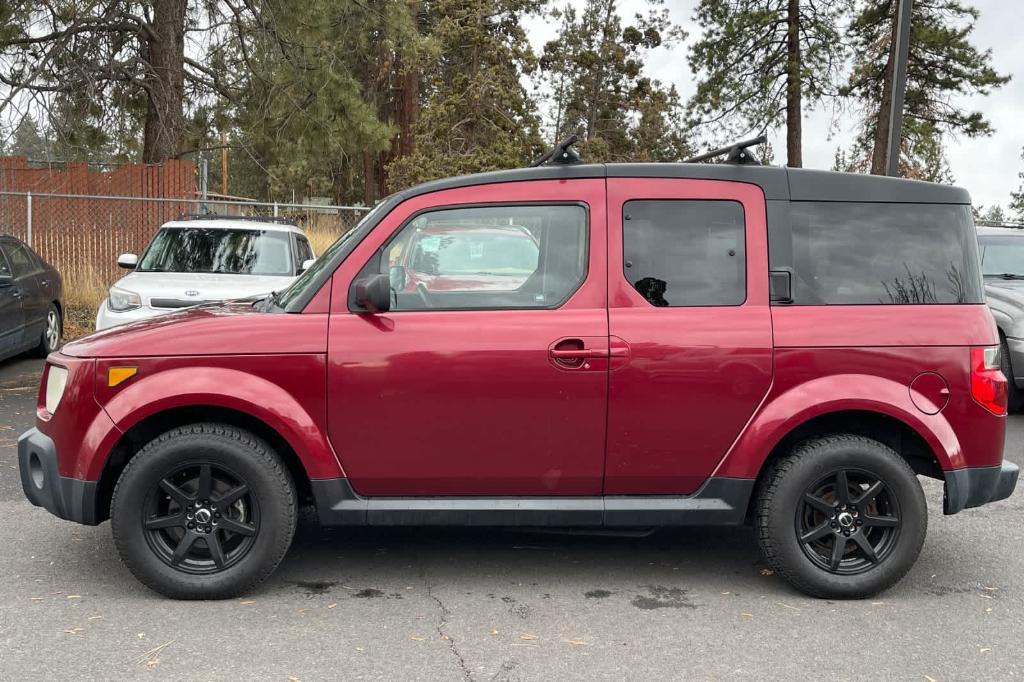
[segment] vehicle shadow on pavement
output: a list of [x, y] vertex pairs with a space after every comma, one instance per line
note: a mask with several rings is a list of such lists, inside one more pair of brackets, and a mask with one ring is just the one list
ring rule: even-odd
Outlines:
[[480, 528], [330, 528], [302, 525], [283, 564], [263, 588], [269, 590], [290, 585], [302, 590], [347, 581], [345, 588], [374, 589], [357, 581], [372, 578], [391, 584], [427, 582], [474, 590], [509, 581], [562, 591], [566, 589], [600, 595], [611, 586], [658, 586], [683, 582], [721, 590], [748, 588], [766, 589], [764, 575], [770, 575], [760, 555], [751, 527], [666, 529], [648, 534], [641, 530], [631, 534]]

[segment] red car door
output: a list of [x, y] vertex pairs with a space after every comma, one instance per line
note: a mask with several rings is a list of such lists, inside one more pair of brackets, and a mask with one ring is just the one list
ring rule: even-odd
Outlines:
[[765, 198], [759, 186], [710, 180], [609, 178], [608, 185], [609, 243], [609, 317], [613, 363], [610, 374], [606, 494], [687, 494], [695, 491], [712, 473], [768, 392], [772, 376], [772, 333], [769, 299]]
[[[600, 495], [604, 463], [608, 365], [605, 184], [602, 179], [508, 183], [447, 190], [411, 198], [393, 210], [334, 273], [329, 336], [328, 401], [329, 437], [356, 492], [368, 496], [431, 495]], [[388, 273], [392, 274], [392, 310], [382, 314], [352, 312], [351, 282], [368, 273]], [[412, 245], [416, 250], [415, 271], [401, 254]], [[422, 281], [423, 272], [446, 285], [430, 286]]]

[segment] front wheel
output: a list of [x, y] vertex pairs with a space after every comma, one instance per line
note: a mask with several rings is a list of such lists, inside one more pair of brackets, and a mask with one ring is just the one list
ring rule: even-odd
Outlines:
[[927, 525], [927, 507], [921, 487], [908, 463], [886, 445], [861, 435], [842, 434], [805, 441], [773, 465], [760, 486], [755, 519], [761, 549], [772, 567], [798, 589], [810, 595], [825, 598], [865, 598], [894, 585], [911, 569], [923, 546]]
[[149, 442], [129, 463], [119, 478], [113, 495], [111, 517], [114, 540], [123, 562], [140, 581], [157, 592], [176, 599], [222, 599], [245, 593], [270, 575], [284, 557], [295, 531], [297, 511], [294, 484], [279, 457], [263, 441], [242, 429], [220, 424], [194, 424], [173, 429]]

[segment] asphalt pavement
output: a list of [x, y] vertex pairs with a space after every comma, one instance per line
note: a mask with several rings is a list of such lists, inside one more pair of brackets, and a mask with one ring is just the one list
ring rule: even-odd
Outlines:
[[[923, 479], [930, 511], [928, 539], [917, 565], [899, 585], [874, 599], [844, 603], [804, 598], [765, 568], [749, 528], [662, 531], [646, 537], [572, 535], [493, 530], [323, 529], [304, 525], [282, 566], [261, 588], [244, 598], [220, 602], [173, 602], [139, 585], [117, 559], [108, 524], [90, 528], [61, 521], [23, 499], [16, 465], [16, 437], [32, 424], [40, 360], [0, 362], [0, 680], [111, 679], [281, 680], [370, 679], [456, 680], [639, 679], [1006, 680], [1024, 677], [1024, 501], [1020, 490], [1008, 500], [948, 518], [941, 514], [942, 484]], [[1010, 418], [1007, 458], [1024, 465], [1024, 415]]]

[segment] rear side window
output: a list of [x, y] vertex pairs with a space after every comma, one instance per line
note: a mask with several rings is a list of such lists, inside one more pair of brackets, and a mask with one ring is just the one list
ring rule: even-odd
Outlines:
[[746, 297], [746, 272], [744, 216], [742, 205], [738, 202], [718, 200], [638, 200], [625, 203], [623, 212], [624, 275], [633, 286], [653, 307], [733, 306], [742, 304]]
[[9, 242], [4, 245], [4, 249], [7, 253], [9, 257], [14, 276], [19, 277], [25, 276], [33, 273], [40, 269], [38, 263], [25, 246], [15, 242]]
[[771, 235], [772, 269], [793, 268], [792, 301], [799, 305], [836, 304], [951, 304], [984, 302], [982, 281], [979, 269], [976, 235], [969, 207], [959, 205], [828, 202], [795, 202], [790, 205], [791, 244], [780, 244], [778, 231]]

